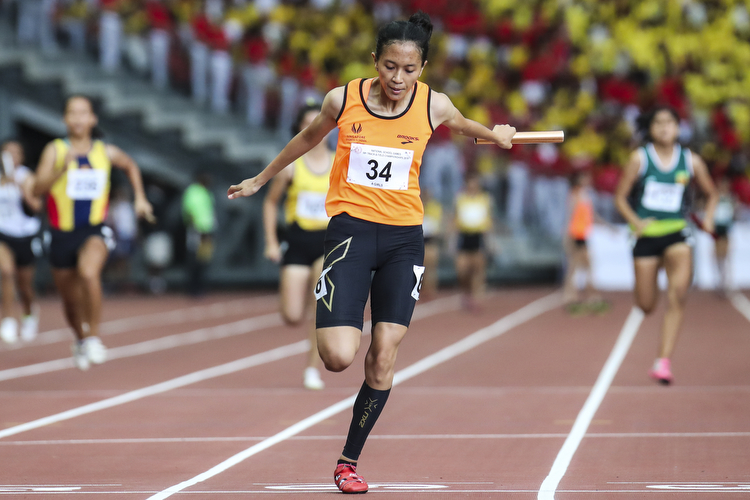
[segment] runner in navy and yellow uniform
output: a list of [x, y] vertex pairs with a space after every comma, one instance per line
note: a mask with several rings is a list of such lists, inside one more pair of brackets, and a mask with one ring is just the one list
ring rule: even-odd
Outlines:
[[[320, 357], [318, 353], [315, 329], [315, 298], [313, 292], [315, 282], [322, 271], [325, 234], [329, 219], [325, 210], [325, 198], [328, 190], [330, 170], [333, 160], [333, 153], [323, 141], [279, 173], [272, 181], [264, 201], [263, 218], [266, 242], [265, 255], [268, 259], [281, 264], [280, 289], [281, 314], [287, 324], [297, 325], [312, 311], [312, 322], [310, 326], [310, 345], [303, 381], [304, 388], [315, 390], [323, 389], [324, 385], [319, 373]], [[311, 104], [300, 109], [292, 132], [296, 134], [309, 125], [320, 112], [321, 105]], [[283, 253], [277, 233], [278, 204], [286, 193], [285, 215], [286, 223], [285, 240], [288, 246]]]
[[[686, 201], [688, 185], [693, 178], [707, 197], [704, 230], [712, 233], [714, 222], [713, 214], [717, 200], [717, 195], [706, 165], [700, 157], [677, 143], [679, 131], [679, 117], [672, 108], [660, 107], [639, 119], [639, 126], [645, 134], [647, 144], [632, 153], [616, 191], [615, 202], [619, 211], [632, 228], [637, 239], [633, 251], [635, 274], [635, 303], [647, 314], [653, 311], [658, 295], [657, 274], [663, 265], [668, 277], [667, 308], [663, 323], [658, 357], [649, 375], [664, 384], [669, 384], [672, 379], [670, 361], [682, 321], [685, 301], [692, 277], [692, 239], [686, 218]], [[634, 206], [629, 205], [628, 196], [633, 191]]]
[[99, 364], [106, 360], [106, 351], [99, 338], [102, 296], [101, 272], [114, 241], [112, 230], [104, 225], [109, 201], [111, 167], [115, 166], [125, 171], [132, 185], [135, 195], [135, 210], [138, 217], [152, 218], [152, 207], [145, 197], [140, 171], [135, 162], [119, 148], [91, 137], [98, 120], [90, 100], [82, 96], [74, 96], [67, 99], [64, 118], [68, 133], [67, 137], [50, 142], [43, 151], [36, 174], [34, 195], [47, 195], [47, 213], [51, 229], [50, 258], [54, 280], [62, 299], [66, 318], [78, 338], [73, 347], [73, 357], [78, 369], [86, 370], [91, 363]]
[[316, 145], [335, 127], [339, 128], [338, 144], [326, 204], [327, 214], [332, 217], [326, 233], [324, 269], [316, 286], [318, 347], [326, 368], [332, 371], [342, 371], [352, 363], [360, 345], [365, 304], [370, 293], [372, 316], [372, 337], [365, 361], [365, 381], [354, 404], [353, 415], [345, 447], [334, 474], [337, 487], [345, 493], [367, 492], [368, 485], [356, 472], [356, 463], [367, 436], [383, 408], [391, 389], [398, 346], [406, 333], [419, 292], [423, 268], [422, 204], [420, 199], [419, 172], [424, 148], [435, 127], [443, 124], [456, 133], [485, 139], [508, 149], [516, 129], [505, 125], [490, 130], [478, 123], [464, 118], [445, 95], [433, 91], [418, 80], [426, 62], [432, 26], [428, 16], [420, 11], [407, 21], [392, 22], [380, 28], [373, 58], [378, 77], [370, 79], [358, 79], [329, 92], [324, 100], [321, 113], [312, 124], [295, 137], [259, 175], [228, 188], [229, 199], [252, 195], [272, 177]]

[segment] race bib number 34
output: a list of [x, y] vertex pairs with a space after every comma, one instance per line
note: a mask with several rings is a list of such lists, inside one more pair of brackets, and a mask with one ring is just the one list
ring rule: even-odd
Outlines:
[[99, 198], [104, 192], [107, 182], [107, 171], [91, 169], [86, 169], [77, 169], [68, 171], [66, 191], [67, 196], [74, 200], [93, 200]]
[[400, 190], [408, 190], [409, 178], [414, 152], [410, 150], [352, 143], [348, 169], [347, 182], [379, 189]]
[[651, 180], [646, 183], [642, 199], [642, 203], [645, 208], [653, 211], [670, 212], [678, 212], [681, 208], [684, 191], [684, 186], [680, 184], [664, 183]]

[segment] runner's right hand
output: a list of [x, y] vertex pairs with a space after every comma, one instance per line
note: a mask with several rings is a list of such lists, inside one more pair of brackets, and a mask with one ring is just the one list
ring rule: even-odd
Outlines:
[[636, 237], [641, 237], [643, 232], [651, 223], [656, 220], [652, 217], [643, 219], [639, 219], [635, 224], [633, 224], [634, 228], [634, 232]]
[[239, 184], [230, 186], [227, 192], [229, 199], [233, 199], [250, 196], [256, 193], [264, 185], [259, 181], [257, 176], [249, 179], [246, 179]]
[[268, 259], [275, 263], [281, 262], [282, 255], [280, 245], [276, 244], [275, 245], [271, 244], [267, 244], [265, 248], [264, 256]]

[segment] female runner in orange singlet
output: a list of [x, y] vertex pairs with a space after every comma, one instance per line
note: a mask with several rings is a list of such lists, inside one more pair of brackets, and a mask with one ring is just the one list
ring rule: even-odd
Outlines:
[[446, 95], [434, 91], [418, 80], [427, 61], [432, 25], [427, 14], [419, 12], [406, 21], [394, 21], [379, 29], [373, 60], [378, 76], [371, 79], [357, 79], [326, 94], [321, 112], [309, 126], [292, 139], [276, 158], [258, 175], [228, 189], [228, 198], [233, 199], [254, 194], [275, 175], [319, 143], [335, 127], [339, 127], [339, 138], [326, 201], [326, 211], [331, 218], [325, 238], [325, 263], [316, 287], [317, 311], [316, 324], [319, 351], [326, 369], [336, 372], [343, 371], [352, 363], [360, 346], [365, 303], [371, 295], [372, 337], [365, 361], [365, 380], [354, 403], [353, 416], [345, 446], [334, 473], [335, 484], [343, 493], [364, 493], [369, 486], [356, 471], [359, 454], [388, 397], [393, 380], [395, 360], [399, 345], [407, 331], [419, 292], [423, 273], [423, 208], [420, 197], [419, 172], [425, 146], [435, 128], [442, 124], [457, 134], [485, 139], [504, 148], [510, 148], [515, 128], [505, 125], [488, 128], [463, 116]]

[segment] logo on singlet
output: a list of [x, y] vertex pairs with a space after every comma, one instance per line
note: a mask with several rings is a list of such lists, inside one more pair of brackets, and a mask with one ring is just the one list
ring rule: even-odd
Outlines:
[[354, 123], [351, 128], [352, 132], [355, 134], [360, 134], [362, 131], [362, 124], [360, 123]]
[[402, 145], [406, 144], [410, 144], [414, 142], [415, 141], [420, 141], [419, 137], [416, 137], [405, 135], [400, 134], [396, 136], [399, 139], [404, 139], [401, 143]]
[[690, 180], [689, 173], [685, 171], [679, 171], [675, 173], [675, 183], [683, 185], [687, 185], [688, 184]]

